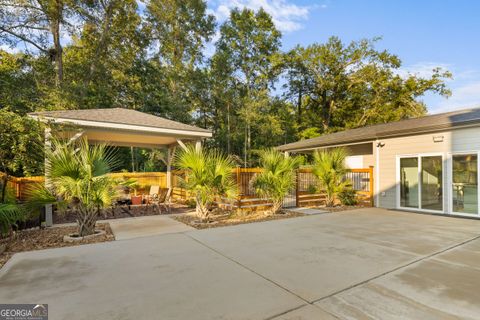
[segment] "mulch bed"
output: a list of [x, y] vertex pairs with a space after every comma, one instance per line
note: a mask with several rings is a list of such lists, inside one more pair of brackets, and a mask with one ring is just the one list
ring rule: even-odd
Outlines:
[[0, 246], [6, 245], [6, 250], [2, 253], [0, 253], [0, 268], [16, 253], [21, 252], [38, 250], [50, 248], [68, 247], [86, 244], [111, 241], [115, 240], [114, 236], [108, 223], [97, 223], [96, 229], [106, 231], [106, 235], [96, 237], [72, 243], [63, 242], [63, 236], [77, 232], [77, 226], [59, 227], [55, 227], [44, 229], [33, 229], [16, 232], [13, 238], [5, 239], [0, 240]]
[[233, 211], [231, 212], [225, 212], [222, 214], [212, 214], [208, 222], [202, 222], [192, 213], [184, 214], [172, 217], [174, 219], [197, 229], [204, 229], [228, 226], [250, 223], [283, 219], [304, 216], [306, 214], [295, 212], [286, 211], [273, 215], [266, 215], [262, 212], [237, 212]]
[[[111, 208], [105, 209], [98, 217], [99, 220], [119, 219], [124, 218], [146, 216], [158, 215], [158, 213], [151, 205], [147, 206], [148, 205], [128, 206], [126, 205], [122, 207], [119, 206], [115, 208], [113, 213]], [[75, 213], [71, 212], [61, 212], [55, 211], [53, 215], [53, 220], [54, 224], [72, 223], [76, 223], [76, 217]], [[182, 204], [174, 203], [171, 207], [171, 214], [178, 214], [186, 212], [192, 209], [187, 206]], [[162, 215], [164, 215], [166, 211], [162, 210]]]

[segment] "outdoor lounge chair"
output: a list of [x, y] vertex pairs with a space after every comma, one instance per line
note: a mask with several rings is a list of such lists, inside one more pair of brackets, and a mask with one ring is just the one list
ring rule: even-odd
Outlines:
[[170, 205], [170, 201], [172, 190], [171, 188], [167, 189], [168, 188], [161, 188], [159, 191], [158, 195], [156, 197], [152, 197], [148, 204], [153, 204], [154, 210], [155, 208], [157, 209], [159, 214], [163, 213], [162, 212], [162, 208], [164, 208], [167, 213], [170, 213], [171, 211]]
[[144, 197], [145, 203], [149, 204], [151, 202], [156, 198], [158, 198], [160, 191], [160, 186], [156, 185], [152, 185], [150, 188], [149, 194], [148, 195]]

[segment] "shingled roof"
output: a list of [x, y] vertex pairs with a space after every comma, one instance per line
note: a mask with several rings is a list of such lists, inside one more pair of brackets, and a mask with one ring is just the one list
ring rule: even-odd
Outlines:
[[281, 151], [298, 151], [337, 145], [372, 141], [378, 139], [393, 137], [405, 136], [440, 131], [456, 127], [469, 125], [480, 124], [480, 108], [476, 108], [431, 115], [389, 123], [373, 125], [360, 128], [352, 129], [325, 135], [279, 146], [277, 149]]
[[29, 115], [35, 118], [39, 118], [59, 120], [86, 121], [91, 122], [92, 127], [96, 124], [107, 123], [123, 125], [130, 125], [161, 129], [179, 130], [196, 132], [211, 133], [209, 130], [185, 124], [149, 114], [130, 109], [120, 108], [107, 108], [103, 109], [93, 109], [71, 110], [49, 111], [29, 113]]

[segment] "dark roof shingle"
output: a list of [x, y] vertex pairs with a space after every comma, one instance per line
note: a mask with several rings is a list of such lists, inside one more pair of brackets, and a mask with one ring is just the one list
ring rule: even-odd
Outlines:
[[480, 108], [476, 108], [431, 115], [388, 123], [374, 125], [338, 132], [279, 146], [277, 149], [283, 151], [291, 151], [343, 144], [353, 143], [398, 136], [405, 136], [438, 131], [464, 125], [480, 123]]
[[143, 126], [157, 128], [180, 130], [192, 131], [210, 133], [209, 130], [189, 125], [149, 114], [130, 109], [120, 108], [106, 108], [104, 109], [91, 109], [71, 110], [49, 111], [29, 113], [30, 116], [61, 118], [65, 119], [89, 121], [113, 123], [119, 124]]

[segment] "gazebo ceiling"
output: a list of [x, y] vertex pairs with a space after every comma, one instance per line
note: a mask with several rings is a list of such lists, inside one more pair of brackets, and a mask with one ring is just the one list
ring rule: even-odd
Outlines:
[[[109, 109], [94, 109], [50, 111], [30, 113], [29, 116], [35, 119], [49, 123], [64, 124], [68, 124], [80, 129], [90, 142], [105, 142], [112, 145], [125, 146], [153, 147], [166, 146], [176, 144], [179, 140], [192, 141], [190, 140], [198, 141], [212, 136], [212, 133], [208, 130], [189, 125], [133, 110], [121, 108], [113, 108]], [[71, 132], [72, 136], [76, 132]]]

